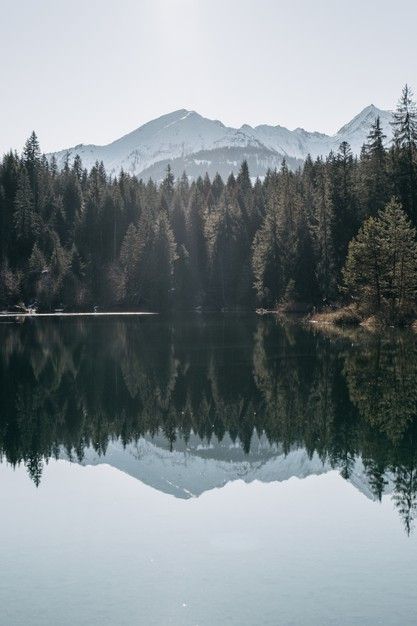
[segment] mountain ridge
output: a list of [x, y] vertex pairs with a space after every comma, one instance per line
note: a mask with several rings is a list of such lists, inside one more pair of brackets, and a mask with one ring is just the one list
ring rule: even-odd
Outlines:
[[245, 123], [239, 128], [226, 126], [220, 121], [207, 118], [192, 110], [180, 109], [154, 119], [106, 145], [82, 144], [47, 155], [48, 159], [55, 157], [59, 169], [67, 162], [72, 163], [77, 154], [82, 160], [83, 166], [89, 169], [98, 161], [102, 161], [108, 173], [113, 176], [123, 171], [144, 178], [151, 177], [158, 181], [162, 179], [169, 163], [176, 177], [185, 172], [192, 178], [208, 173], [212, 176], [218, 173], [224, 177], [237, 172], [242, 161], [247, 159], [252, 177], [264, 176], [267, 170], [280, 167], [283, 159], [287, 160], [290, 167], [295, 168], [303, 163], [308, 154], [313, 158], [326, 156], [332, 151], [336, 151], [343, 140], [349, 143], [354, 154], [359, 154], [374, 120], [379, 116], [388, 142], [391, 137], [390, 119], [392, 112], [382, 110], [371, 104], [364, 109], [332, 135], [306, 130], [300, 127], [290, 130], [282, 126], [262, 124], [253, 127]]

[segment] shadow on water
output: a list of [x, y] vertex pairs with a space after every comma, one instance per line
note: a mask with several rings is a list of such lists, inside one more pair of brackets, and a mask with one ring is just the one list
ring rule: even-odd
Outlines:
[[417, 506], [417, 340], [411, 333], [398, 331], [385, 334], [370, 334], [362, 331], [326, 334], [266, 317], [225, 315], [195, 316], [180, 318], [27, 320], [24, 324], [1, 325], [0, 390], [0, 452], [4, 460], [14, 465], [24, 463], [36, 486], [40, 482], [44, 463], [50, 458], [68, 458], [81, 463], [88, 449], [104, 456], [111, 440], [126, 445], [146, 437], [163, 443], [167, 450], [184, 450], [196, 440], [206, 449], [227, 439], [232, 443], [222, 451], [224, 461], [231, 461], [237, 450], [244, 456], [253, 454], [254, 441], [265, 440], [268, 446], [284, 455], [301, 448], [337, 470], [348, 480], [360, 462], [371, 496], [380, 500], [389, 491], [408, 534], [412, 529]]

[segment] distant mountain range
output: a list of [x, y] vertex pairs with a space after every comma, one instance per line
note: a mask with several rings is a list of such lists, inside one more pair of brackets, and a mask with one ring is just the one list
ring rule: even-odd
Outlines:
[[[199, 496], [207, 491], [225, 486], [228, 482], [239, 480], [249, 483], [255, 480], [263, 482], [282, 482], [294, 477], [302, 478], [326, 473], [334, 469], [329, 462], [323, 463], [315, 452], [312, 456], [303, 448], [295, 448], [286, 453], [279, 446], [270, 444], [265, 436], [258, 437], [254, 434], [252, 440], [250, 451], [246, 454], [240, 445], [232, 441], [227, 434], [221, 442], [214, 440], [211, 444], [203, 445], [199, 437], [192, 435], [186, 445], [180, 438], [175, 444], [175, 449], [170, 450], [167, 440], [161, 436], [140, 438], [137, 442], [125, 445], [117, 440], [110, 442], [105, 455], [100, 455], [91, 448], [85, 449], [82, 465], [92, 465], [107, 464], [135, 478], [157, 490], [177, 497], [186, 499]], [[375, 499], [368, 482], [362, 462], [359, 458], [355, 461], [349, 481], [369, 499]], [[392, 481], [388, 480], [385, 493], [392, 492]], [[64, 451], [61, 458], [68, 458]]]
[[107, 172], [116, 176], [121, 170], [144, 179], [152, 178], [157, 181], [163, 178], [169, 163], [176, 178], [185, 171], [191, 179], [207, 173], [212, 177], [218, 172], [224, 179], [232, 172], [237, 172], [243, 160], [247, 160], [252, 177], [264, 176], [268, 168], [280, 168], [284, 156], [291, 168], [297, 167], [309, 154], [314, 158], [328, 155], [331, 150], [336, 151], [342, 141], [347, 141], [355, 154], [359, 153], [373, 123], [378, 115], [388, 141], [391, 137], [391, 112], [369, 105], [332, 136], [299, 128], [292, 131], [280, 126], [261, 125], [254, 127], [244, 125], [238, 129], [225, 126], [222, 122], [205, 118], [195, 112], [182, 109], [148, 122], [132, 132], [105, 146], [81, 144], [46, 156], [50, 157], [54, 154], [61, 169], [67, 158], [71, 164], [76, 154], [81, 157], [84, 167], [90, 169], [96, 161], [103, 161]]

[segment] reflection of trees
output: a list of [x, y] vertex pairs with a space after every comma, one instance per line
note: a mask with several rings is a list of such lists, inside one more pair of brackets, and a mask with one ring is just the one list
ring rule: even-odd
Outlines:
[[407, 426], [415, 418], [417, 406], [417, 345], [414, 338], [404, 333], [397, 333], [387, 339], [380, 336], [373, 337], [367, 344], [349, 352], [346, 359], [345, 372], [352, 401], [358, 408], [362, 416], [384, 433], [394, 442], [400, 441]]
[[403, 520], [406, 531], [410, 533], [417, 508], [417, 445], [416, 432], [417, 398], [417, 353], [415, 336], [405, 333], [394, 333], [389, 337], [377, 335], [371, 336], [365, 344], [361, 344], [347, 353], [344, 370], [352, 402], [357, 407], [366, 431], [362, 448], [362, 454], [370, 486], [375, 495], [380, 499], [387, 483], [386, 474], [388, 469], [393, 478], [394, 489], [393, 500]]
[[64, 449], [70, 458], [81, 460], [86, 447], [92, 446], [100, 454], [106, 451], [109, 440], [119, 438], [126, 444], [146, 434], [163, 434], [173, 447], [178, 437], [186, 442], [193, 432], [208, 443], [214, 437], [220, 441], [226, 433], [246, 451], [250, 449], [253, 433], [265, 434], [270, 442], [278, 445], [285, 451], [300, 446], [328, 461], [348, 479], [358, 456], [362, 457], [369, 487], [380, 500], [389, 480], [394, 489], [394, 501], [409, 533], [417, 507], [416, 411], [417, 393], [417, 361], [414, 338], [402, 332], [389, 338], [373, 337], [362, 342], [308, 332], [297, 325], [286, 326], [270, 318], [196, 317], [165, 321], [161, 318], [110, 320], [57, 320], [1, 327], [2, 350], [0, 360], [0, 452], [11, 464], [24, 463], [35, 483], [39, 484], [44, 459], [58, 456]]
[[395, 489], [393, 499], [400, 515], [403, 520], [406, 531], [409, 535], [413, 526], [413, 522], [417, 509], [417, 471], [414, 465], [410, 468], [402, 465], [396, 468], [395, 477]]
[[405, 530], [409, 535], [414, 525], [414, 519], [417, 513], [417, 424], [414, 420], [407, 430], [399, 446], [394, 449], [391, 460], [390, 467], [394, 480], [394, 486], [393, 499], [396, 507], [403, 521]]
[[256, 331], [253, 354], [254, 370], [254, 377], [262, 397], [262, 405], [259, 417], [262, 421], [262, 426], [271, 441], [281, 442], [287, 452], [293, 445], [305, 445], [310, 453], [314, 453], [317, 427], [311, 409], [315, 402], [311, 402], [314, 392], [315, 376], [317, 372], [317, 360], [316, 347], [310, 335], [304, 335], [304, 341], [300, 344], [300, 331], [296, 329], [289, 329], [268, 320], [261, 320]]

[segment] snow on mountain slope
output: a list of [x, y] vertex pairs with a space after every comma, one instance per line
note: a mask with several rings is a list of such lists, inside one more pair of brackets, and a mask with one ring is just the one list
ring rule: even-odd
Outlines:
[[336, 151], [342, 141], [347, 141], [355, 154], [359, 154], [361, 147], [365, 141], [371, 125], [379, 114], [388, 141], [391, 137], [391, 128], [389, 124], [391, 113], [370, 105], [340, 129], [336, 135], [331, 136], [298, 128], [292, 131], [281, 126], [260, 125], [254, 128], [244, 125], [238, 129], [227, 127], [218, 120], [210, 120], [193, 111], [182, 109], [150, 121], [132, 132], [105, 146], [80, 145], [54, 153], [60, 168], [68, 158], [70, 164], [78, 153], [85, 168], [90, 169], [96, 161], [103, 161], [108, 173], [116, 175], [122, 170], [146, 178], [151, 175], [158, 180], [162, 177], [168, 163], [173, 163], [175, 175], [179, 175], [184, 169], [192, 177], [204, 175], [206, 171], [213, 175], [218, 171], [224, 176], [237, 171], [242, 161], [250, 155], [252, 162], [252, 176], [263, 176], [268, 168], [279, 167], [283, 157], [287, 158], [291, 167], [296, 167], [310, 154], [313, 158], [326, 155], [332, 150]]
[[380, 117], [381, 126], [386, 136], [386, 143], [392, 139], [392, 129], [390, 123], [392, 116], [391, 111], [384, 111], [379, 109], [373, 105], [370, 105], [364, 109], [348, 123], [342, 127], [334, 137], [334, 150], [343, 141], [347, 141], [355, 154], [359, 154], [362, 146], [371, 126], [377, 117]]
[[285, 155], [304, 160], [309, 153], [313, 158], [319, 155], [327, 154], [330, 138], [326, 135], [318, 133], [311, 133], [299, 128], [292, 131], [280, 126], [259, 125], [254, 130], [255, 134], [262, 143], [269, 148]]
[[106, 146], [80, 145], [54, 154], [60, 166], [68, 156], [71, 161], [76, 154], [80, 156], [85, 167], [91, 168], [98, 159], [103, 161], [109, 173], [118, 173], [122, 168], [128, 172], [139, 174], [145, 168], [162, 159], [171, 159], [200, 150], [212, 148], [218, 140], [222, 139], [228, 131], [221, 122], [208, 120], [193, 111], [179, 110], [149, 122], [130, 133]]
[[[120, 441], [114, 441], [109, 444], [105, 455], [99, 456], [92, 448], [86, 449], [82, 465], [107, 464], [162, 492], [181, 498], [197, 497], [208, 490], [222, 487], [231, 481], [242, 480], [248, 483], [257, 480], [262, 482], [285, 481], [293, 477], [303, 478], [328, 472], [333, 469], [329, 463], [323, 463], [316, 453], [311, 458], [304, 448], [296, 448], [285, 454], [278, 446], [270, 445], [265, 437], [258, 438], [254, 436], [249, 454], [245, 454], [242, 448], [226, 436], [223, 441], [204, 446], [197, 437], [192, 435], [187, 445], [180, 441], [174, 451], [168, 449], [166, 440], [161, 437], [152, 438], [146, 437], [124, 447]], [[357, 458], [349, 481], [368, 498], [374, 499], [366, 478], [362, 462]]]
[[381, 123], [388, 140], [392, 136], [390, 123], [391, 117], [391, 112], [378, 109], [373, 104], [364, 109], [333, 136], [315, 132], [308, 132], [301, 128], [291, 131], [280, 126], [273, 127], [265, 125], [258, 126], [254, 129], [254, 134], [265, 146], [289, 156], [304, 160], [308, 153], [314, 158], [318, 156], [327, 156], [331, 150], [336, 151], [343, 141], [348, 141], [354, 154], [359, 154], [362, 146], [366, 139], [371, 126], [379, 115]]

